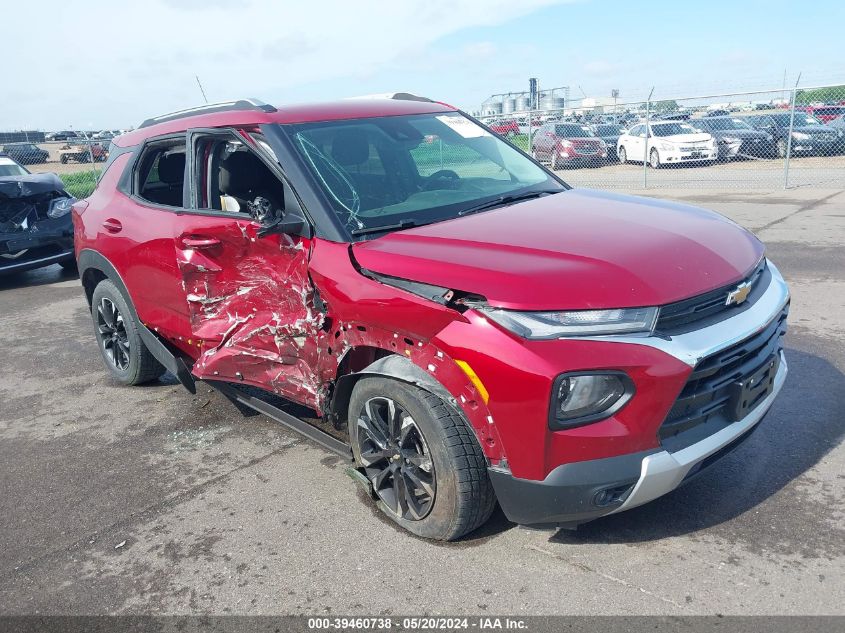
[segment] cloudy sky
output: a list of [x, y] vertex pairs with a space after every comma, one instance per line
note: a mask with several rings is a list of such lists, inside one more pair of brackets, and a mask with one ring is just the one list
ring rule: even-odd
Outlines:
[[306, 1], [264, 0], [5, 0], [3, 4], [4, 92], [0, 105], [0, 129], [125, 128], [157, 114], [203, 103], [194, 76], [200, 76], [210, 102], [253, 96], [275, 104], [396, 91], [418, 92], [472, 110], [489, 94], [527, 88], [528, 77], [537, 76], [545, 86], [570, 85], [574, 96], [604, 96], [618, 87], [624, 100], [642, 98], [654, 84], [656, 96], [666, 97], [781, 86], [786, 69], [788, 84], [802, 71], [803, 85], [845, 81], [845, 57], [840, 53], [845, 4], [839, 0], [818, 0], [813, 3], [773, 0], [671, 2], [615, 0], [317, 0]]

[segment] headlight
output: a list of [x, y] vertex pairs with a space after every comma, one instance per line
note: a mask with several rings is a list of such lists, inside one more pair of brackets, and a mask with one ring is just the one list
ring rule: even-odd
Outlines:
[[559, 312], [523, 312], [486, 308], [482, 310], [485, 315], [509, 331], [528, 339], [550, 339], [574, 336], [595, 336], [625, 333], [652, 332], [659, 309], [651, 307], [602, 310], [586, 310]]
[[565, 139], [561, 141], [561, 146], [567, 148], [569, 148], [573, 146], [573, 143], [570, 141], [566, 139]]
[[810, 139], [810, 135], [805, 133], [799, 132], [793, 132], [792, 135], [794, 139], [799, 140], [806, 140]]
[[722, 141], [725, 143], [729, 144], [738, 143], [742, 140], [736, 137], [723, 137]]
[[661, 142], [660, 145], [660, 149], [670, 151], [675, 149], [673, 144], [665, 142]]
[[54, 198], [51, 202], [47, 212], [48, 217], [55, 219], [66, 215], [70, 213], [72, 204], [76, 202], [76, 198], [70, 197]]
[[633, 383], [626, 374], [616, 371], [597, 371], [593, 372], [576, 372], [559, 375], [554, 381], [550, 406], [549, 429], [556, 430], [571, 428], [605, 419], [620, 409], [630, 399], [634, 392]]

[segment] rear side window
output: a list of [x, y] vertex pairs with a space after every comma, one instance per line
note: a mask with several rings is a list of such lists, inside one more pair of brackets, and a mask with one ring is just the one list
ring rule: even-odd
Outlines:
[[141, 157], [136, 166], [135, 179], [135, 191], [136, 195], [146, 201], [160, 205], [176, 207], [183, 206], [184, 179], [186, 159], [186, 142], [182, 139], [150, 143], [144, 150]]

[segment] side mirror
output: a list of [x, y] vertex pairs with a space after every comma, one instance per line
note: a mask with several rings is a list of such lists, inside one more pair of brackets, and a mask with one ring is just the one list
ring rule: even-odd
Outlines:
[[262, 226], [257, 233], [258, 237], [263, 237], [274, 234], [283, 234], [298, 235], [304, 237], [311, 237], [310, 231], [310, 227], [302, 216], [297, 212], [288, 212], [281, 210], [279, 214], [274, 217], [268, 217], [261, 222]]

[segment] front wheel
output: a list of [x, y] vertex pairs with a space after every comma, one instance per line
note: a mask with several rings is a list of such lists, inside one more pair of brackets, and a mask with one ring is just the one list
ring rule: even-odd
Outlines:
[[447, 541], [454, 540], [476, 529], [487, 521], [495, 506], [495, 496], [486, 469], [486, 461], [473, 432], [459, 414], [434, 394], [400, 381], [385, 377], [366, 377], [356, 383], [350, 400], [349, 419], [350, 438], [356, 465], [371, 483], [379, 507], [388, 517], [404, 528], [421, 537]]
[[165, 372], [165, 368], [153, 357], [141, 339], [137, 324], [122, 293], [111, 280], [103, 280], [96, 287], [92, 296], [92, 317], [99, 348], [107, 369], [112, 376], [119, 382], [126, 385], [138, 385], [158, 378]]
[[649, 163], [650, 167], [654, 169], [658, 169], [661, 165], [659, 154], [656, 149], [652, 149], [649, 156]]
[[777, 153], [779, 158], [785, 158], [787, 155], [788, 148], [786, 139], [778, 139], [776, 146]]
[[625, 164], [627, 162], [627, 158], [626, 151], [624, 147], [620, 147], [618, 150], [618, 159], [621, 164]]

